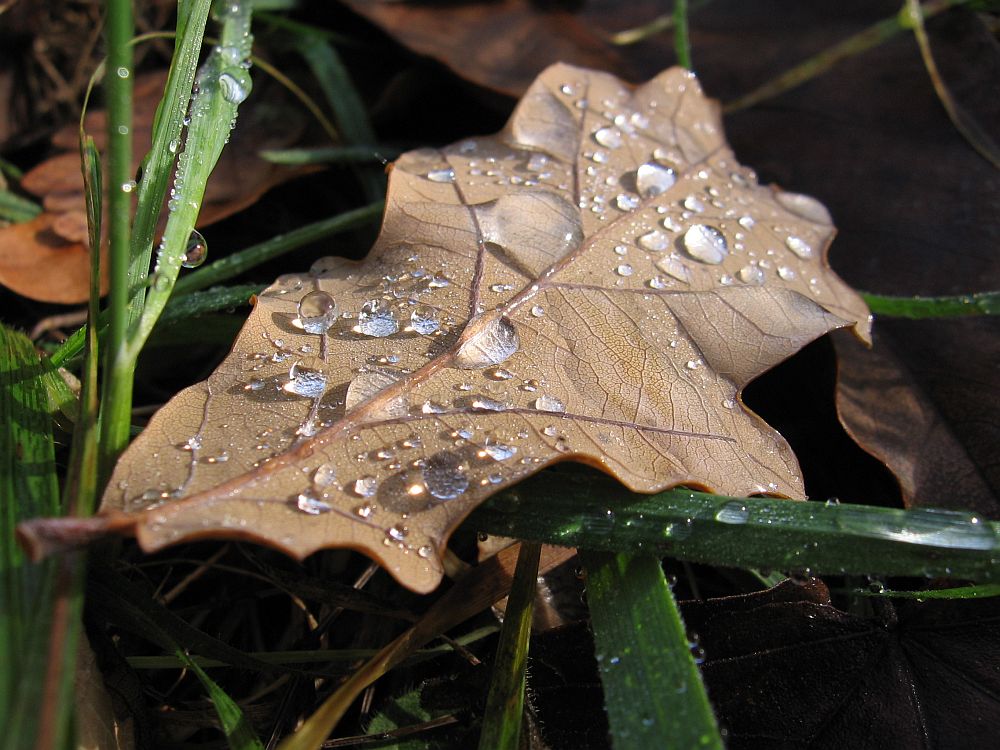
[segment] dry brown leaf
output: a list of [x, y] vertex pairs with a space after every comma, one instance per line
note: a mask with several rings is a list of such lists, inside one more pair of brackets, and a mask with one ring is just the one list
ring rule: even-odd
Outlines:
[[[0, 283], [21, 295], [42, 301], [66, 304], [85, 302], [89, 293], [89, 255], [85, 197], [77, 139], [77, 128], [71, 126], [53, 136], [53, 146], [67, 150], [37, 165], [23, 177], [21, 187], [40, 198], [45, 211], [30, 222], [0, 228]], [[257, 100], [242, 119], [208, 183], [198, 221], [200, 228], [219, 221], [255, 203], [267, 190], [308, 170], [272, 164], [255, 155], [262, 149], [286, 147], [301, 135], [303, 122], [287, 110], [276, 111], [274, 103]], [[134, 101], [135, 170], [150, 141], [154, 115], [166, 81], [166, 72], [146, 74], [137, 78]], [[97, 110], [87, 115], [85, 127], [102, 151], [106, 143], [105, 113]]]
[[122, 458], [101, 506], [109, 528], [131, 527], [146, 551], [199, 537], [243, 538], [267, 544], [299, 559], [323, 547], [350, 547], [378, 559], [400, 582], [419, 592], [434, 589], [443, 574], [439, 554], [453, 528], [485, 497], [555, 462], [570, 459], [600, 467], [636, 491], [650, 492], [681, 484], [737, 495], [763, 493], [801, 498], [804, 487], [788, 443], [740, 403], [744, 384], [828, 330], [852, 324], [867, 339], [869, 314], [860, 298], [826, 267], [824, 256], [834, 231], [826, 210], [812, 198], [759, 186], [753, 173], [737, 163], [724, 140], [717, 105], [703, 97], [694, 76], [678, 68], [632, 91], [611, 75], [556, 64], [533, 84], [501, 134], [403, 155], [392, 170], [382, 232], [364, 264], [324, 258], [307, 273], [281, 277], [261, 295], [231, 354], [208, 380], [183, 391], [164, 407]]

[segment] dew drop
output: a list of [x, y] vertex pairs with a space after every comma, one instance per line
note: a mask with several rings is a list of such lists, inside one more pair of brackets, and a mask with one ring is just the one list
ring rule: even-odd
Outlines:
[[186, 268], [194, 268], [203, 264], [207, 257], [208, 252], [207, 243], [202, 234], [196, 230], [192, 230], [187, 242], [184, 253], [181, 257], [182, 266]]
[[372, 516], [376, 510], [376, 504], [369, 502], [354, 507], [354, 513], [361, 518], [368, 518]]
[[801, 259], [807, 259], [813, 256], [813, 250], [810, 244], [795, 235], [789, 235], [785, 240], [785, 246]]
[[323, 360], [314, 357], [307, 360], [299, 360], [289, 369], [289, 380], [281, 387], [285, 392], [308, 398], [320, 398], [325, 391], [327, 380], [323, 367]]
[[794, 214], [813, 222], [826, 225], [832, 225], [832, 218], [824, 205], [813, 197], [802, 194], [787, 192], [777, 192], [774, 196], [776, 201], [784, 208]]
[[693, 359], [686, 362], [686, 368], [690, 370], [695, 370], [700, 368], [703, 364], [700, 359]]
[[628, 277], [632, 275], [634, 270], [632, 266], [628, 264], [622, 264], [617, 266], [615, 270], [616, 274], [623, 277]]
[[715, 515], [715, 519], [722, 523], [734, 525], [739, 525], [747, 522], [749, 514], [748, 508], [746, 504], [738, 501], [732, 501], [723, 505]]
[[455, 178], [455, 172], [451, 167], [430, 171], [427, 175], [427, 179], [434, 182], [445, 183], [453, 182]]
[[725, 238], [720, 231], [710, 226], [702, 224], [695, 224], [690, 227], [681, 238], [684, 248], [691, 257], [701, 262], [714, 265], [722, 262], [728, 254], [728, 245]]
[[544, 316], [545, 312], [544, 307], [540, 305], [533, 305], [529, 313], [534, 317], [539, 318]]
[[745, 215], [738, 218], [738, 224], [745, 229], [752, 229], [755, 225], [755, 221], [752, 216]]
[[374, 495], [377, 490], [378, 482], [376, 478], [370, 475], [366, 475], [357, 479], [354, 483], [353, 487], [354, 493], [361, 497], [370, 497]]
[[620, 210], [627, 211], [633, 210], [639, 205], [639, 201], [638, 197], [627, 193], [622, 193], [617, 196], [615, 200], [617, 206]]
[[661, 258], [656, 261], [657, 268], [673, 278], [686, 283], [690, 282], [691, 276], [691, 271], [681, 258], [672, 252], [670, 255]]
[[762, 285], [765, 280], [765, 276], [764, 272], [759, 266], [752, 264], [748, 264], [741, 268], [737, 274], [740, 280], [747, 284]]
[[507, 460], [517, 453], [517, 447], [489, 440], [485, 444], [482, 451], [495, 461], [503, 461]]
[[392, 309], [379, 300], [369, 300], [363, 304], [357, 318], [358, 322], [352, 329], [357, 333], [373, 337], [385, 337], [396, 333], [399, 328], [399, 324]]
[[660, 276], [655, 276], [646, 281], [649, 287], [655, 290], [662, 290], [668, 288], [669, 284], [667, 280]]
[[469, 478], [461, 457], [457, 454], [445, 451], [441, 451], [427, 459], [421, 469], [423, 479], [429, 493], [436, 498], [443, 500], [448, 500], [456, 498], [465, 492], [469, 485]]
[[555, 437], [558, 433], [557, 428], [553, 425], [548, 425], [543, 428], [542, 432], [547, 436], [551, 437]]
[[437, 312], [434, 308], [424, 305], [420, 305], [413, 310], [410, 317], [410, 328], [417, 333], [423, 335], [429, 335], [440, 329], [440, 322], [438, 318]]
[[646, 234], [642, 235], [638, 238], [638, 244], [646, 250], [653, 252], [660, 252], [666, 249], [669, 245], [670, 241], [668, 235], [658, 230], [654, 230]]
[[338, 307], [332, 296], [320, 290], [316, 290], [308, 293], [301, 298], [298, 304], [298, 322], [306, 332], [316, 334], [325, 334], [338, 316]]
[[396, 524], [386, 529], [386, 534], [387, 538], [398, 542], [402, 542], [408, 534], [408, 528], [401, 524]]
[[492, 380], [499, 381], [503, 381], [511, 379], [514, 375], [508, 370], [501, 367], [494, 367], [487, 369], [484, 373], [485, 376]]
[[401, 373], [390, 368], [375, 368], [357, 374], [348, 387], [345, 397], [345, 409], [349, 411], [366, 401], [393, 384], [401, 377]]
[[240, 104], [246, 99], [250, 92], [251, 85], [249, 77], [244, 71], [224, 72], [219, 75], [218, 81], [223, 98], [228, 102], [232, 104]]
[[638, 168], [636, 174], [636, 184], [639, 194], [645, 198], [656, 196], [670, 189], [676, 183], [676, 174], [674, 170], [654, 163], [645, 163]]
[[470, 325], [471, 334], [454, 355], [454, 364], [461, 369], [481, 369], [501, 364], [518, 351], [520, 343], [516, 329], [509, 319], [501, 315], [489, 318], [483, 318]]
[[705, 205], [700, 199], [693, 195], [689, 195], [684, 200], [682, 204], [685, 209], [698, 213], [705, 211]]
[[598, 130], [594, 133], [594, 140], [599, 144], [607, 148], [613, 149], [622, 145], [622, 137], [620, 131], [614, 128], [605, 127]]
[[417, 551], [418, 556], [422, 558], [430, 558], [433, 553], [433, 548], [428, 545], [422, 545]]
[[313, 473], [312, 480], [314, 486], [322, 489], [330, 487], [336, 483], [336, 467], [331, 463], [324, 463], [317, 467]]
[[511, 405], [505, 402], [481, 396], [472, 400], [471, 404], [471, 408], [476, 410], [493, 411], [499, 412], [508, 410]]
[[332, 506], [322, 500], [311, 491], [307, 490], [299, 494], [296, 499], [296, 505], [299, 510], [312, 515], [317, 515], [328, 512], [332, 510]]
[[566, 408], [563, 402], [557, 398], [549, 395], [543, 395], [534, 400], [534, 408], [540, 411], [559, 413], [565, 412]]
[[777, 269], [778, 274], [780, 278], [786, 281], [794, 280], [797, 276], [796, 272], [790, 266], [781, 265]]

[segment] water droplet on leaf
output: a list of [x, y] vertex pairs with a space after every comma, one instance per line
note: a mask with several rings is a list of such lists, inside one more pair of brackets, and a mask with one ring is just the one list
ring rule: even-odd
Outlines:
[[316, 334], [325, 334], [332, 325], [338, 314], [338, 307], [333, 297], [325, 292], [317, 290], [308, 293], [301, 298], [298, 304], [298, 321], [304, 331]]
[[196, 230], [192, 230], [187, 242], [184, 253], [181, 257], [183, 267], [188, 268], [194, 268], [199, 266], [206, 260], [208, 251], [206, 240], [200, 232]]
[[438, 318], [437, 312], [434, 308], [424, 305], [420, 305], [413, 310], [410, 317], [410, 328], [417, 333], [424, 335], [428, 335], [437, 331], [440, 327], [440, 322]]
[[728, 244], [721, 232], [713, 227], [701, 224], [695, 224], [690, 227], [681, 238], [682, 243], [687, 253], [694, 259], [707, 264], [720, 264], [728, 254]]
[[396, 333], [399, 328], [399, 324], [392, 309], [380, 300], [370, 300], [364, 303], [358, 315], [358, 323], [353, 328], [354, 332], [373, 337], [385, 337]]
[[517, 352], [520, 342], [514, 324], [504, 316], [495, 316], [481, 319], [472, 323], [467, 331], [472, 332], [454, 355], [455, 365], [461, 369], [481, 369], [500, 364]]
[[638, 168], [636, 174], [636, 184], [639, 194], [645, 198], [656, 196], [670, 189], [676, 183], [676, 174], [674, 170], [654, 163], [645, 163]]
[[534, 400], [534, 408], [540, 411], [559, 413], [565, 412], [566, 408], [563, 402], [557, 398], [549, 395], [543, 395]]
[[454, 453], [443, 451], [435, 454], [426, 460], [421, 470], [425, 485], [429, 493], [438, 499], [447, 500], [453, 499], [464, 493], [470, 484], [466, 469], [460, 456]]

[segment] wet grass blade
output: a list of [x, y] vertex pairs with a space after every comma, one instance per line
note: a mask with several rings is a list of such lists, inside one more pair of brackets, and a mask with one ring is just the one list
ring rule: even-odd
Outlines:
[[[44, 718], [46, 703], [66, 696], [72, 685], [72, 660], [51, 650], [50, 633], [59, 620], [57, 595], [66, 565], [57, 559], [32, 565], [15, 542], [15, 525], [21, 520], [37, 516], [49, 516], [61, 514], [51, 422], [46, 391], [42, 381], [44, 371], [30, 341], [23, 335], [0, 325], [0, 511], [0, 650], [4, 662], [0, 672], [0, 724], [9, 747], [55, 747], [68, 737], [73, 702], [47, 706], [52, 711]], [[69, 642], [70, 656], [76, 656]]]
[[474, 512], [467, 523], [489, 533], [575, 547], [611, 551], [633, 550], [711, 565], [831, 574], [878, 574], [884, 576], [943, 576], [980, 582], [1000, 579], [995, 560], [1000, 544], [1000, 524], [967, 513], [925, 508], [905, 510], [849, 504], [828, 504], [767, 498], [733, 498], [677, 489], [653, 495], [635, 494], [604, 478], [549, 471], [487, 502]]
[[680, 614], [657, 557], [595, 552], [580, 552], [587, 574], [587, 600], [591, 615], [596, 651], [614, 748], [658, 750], [665, 747], [723, 749], [722, 740], [697, 667], [692, 656]]
[[1000, 314], [1000, 292], [993, 291], [961, 295], [928, 297], [903, 297], [876, 295], [862, 292], [861, 294], [873, 314], [881, 316], [915, 319], [925, 319]]
[[915, 599], [922, 601], [928, 599], [970, 599], [995, 597], [1000, 596], [1000, 584], [981, 584], [977, 585], [914, 591], [903, 591], [888, 589], [883, 589], [874, 591], [868, 590], [858, 590], [852, 593], [861, 596]]
[[375, 162], [382, 163], [399, 155], [399, 149], [392, 147], [380, 146], [351, 145], [323, 148], [301, 148], [278, 150], [265, 150], [258, 153], [260, 157], [272, 163], [286, 165], [296, 165], [356, 163]]
[[216, 287], [182, 296], [171, 298], [159, 320], [158, 325], [174, 323], [205, 313], [221, 311], [248, 305], [252, 296], [258, 294], [264, 287], [260, 284], [251, 284], [226, 287]]
[[496, 655], [479, 744], [480, 750], [516, 750], [520, 745], [528, 649], [531, 630], [534, 600], [536, 595], [540, 546], [536, 543], [523, 543], [519, 554]]
[[181, 650], [177, 648], [176, 653], [179, 659], [194, 673], [205, 688], [213, 704], [229, 746], [230, 750], [263, 750], [262, 744], [237, 703], [208, 676], [201, 667]]

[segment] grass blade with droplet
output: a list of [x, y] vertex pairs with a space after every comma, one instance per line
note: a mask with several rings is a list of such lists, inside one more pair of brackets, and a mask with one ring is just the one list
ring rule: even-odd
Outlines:
[[697, 667], [692, 656], [679, 611], [657, 557], [595, 552], [581, 552], [582, 561], [587, 571], [587, 599], [591, 614], [597, 657], [614, 747], [619, 749], [700, 748], [723, 748], [722, 740]]

